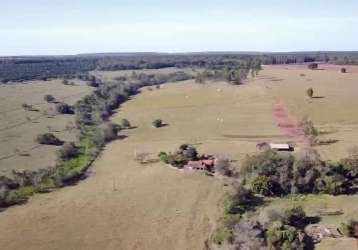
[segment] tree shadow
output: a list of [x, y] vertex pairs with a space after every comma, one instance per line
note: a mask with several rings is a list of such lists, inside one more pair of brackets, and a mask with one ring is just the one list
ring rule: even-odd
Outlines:
[[124, 135], [117, 135], [116, 140], [122, 140], [128, 138], [128, 136]]
[[305, 223], [306, 225], [311, 224], [316, 224], [320, 222], [321, 221], [321, 217], [319, 216], [307, 216], [305, 219]]
[[319, 145], [329, 145], [334, 144], [340, 141], [341, 140], [333, 139], [329, 139], [327, 140], [320, 140], [318, 144]]

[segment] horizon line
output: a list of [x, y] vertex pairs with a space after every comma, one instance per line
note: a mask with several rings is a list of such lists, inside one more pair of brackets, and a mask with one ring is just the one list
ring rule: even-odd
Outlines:
[[111, 55], [111, 54], [120, 56], [121, 55], [147, 54], [159, 54], [157, 55], [163, 54], [172, 55], [195, 54], [246, 54], [250, 55], [269, 54], [277, 54], [300, 53], [358, 53], [358, 50], [308, 50], [276, 51], [239, 51], [213, 50], [211, 51], [184, 51], [180, 52], [160, 51], [135, 51], [113, 52], [88, 52], [69, 54], [30, 54], [8, 55], [0, 55], [0, 59], [6, 58], [25, 57], [67, 57], [76, 56], [107, 55]]

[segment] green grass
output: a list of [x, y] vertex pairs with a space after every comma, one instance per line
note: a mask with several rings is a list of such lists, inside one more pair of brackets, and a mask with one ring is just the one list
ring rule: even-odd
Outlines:
[[232, 230], [231, 230], [226, 227], [222, 227], [215, 230], [212, 236], [212, 240], [215, 244], [220, 245], [227, 241], [227, 242], [231, 242], [233, 239], [233, 234]]

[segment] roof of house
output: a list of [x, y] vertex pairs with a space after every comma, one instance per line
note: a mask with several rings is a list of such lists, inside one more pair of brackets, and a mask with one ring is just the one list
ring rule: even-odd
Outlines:
[[208, 166], [213, 165], [214, 165], [214, 160], [210, 159], [206, 160], [201, 160], [202, 163], [206, 165], [210, 165]]
[[290, 145], [288, 144], [279, 144], [271, 143], [269, 144], [271, 149], [288, 149], [286, 150], [290, 149]]
[[187, 165], [192, 168], [208, 168], [212, 166], [213, 166], [214, 162], [213, 160], [200, 160], [198, 161], [189, 161]]

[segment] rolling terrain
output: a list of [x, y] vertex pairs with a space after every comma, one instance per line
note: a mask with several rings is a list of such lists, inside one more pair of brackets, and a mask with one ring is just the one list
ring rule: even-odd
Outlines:
[[[258, 78], [249, 80], [245, 85], [234, 86], [219, 82], [203, 84], [196, 84], [192, 81], [162, 85], [160, 89], [151, 90], [146, 88], [121, 106], [111, 120], [119, 123], [122, 118], [128, 119], [135, 128], [120, 132], [123, 138], [107, 145], [101, 155], [93, 164], [90, 177], [74, 186], [70, 186], [51, 193], [33, 196], [27, 204], [10, 208], [0, 214], [0, 245], [6, 249], [19, 249], [26, 245], [28, 249], [189, 249], [205, 249], [205, 244], [221, 213], [220, 201], [227, 189], [225, 179], [212, 177], [197, 173], [177, 171], [161, 163], [141, 164], [135, 159], [135, 155], [144, 154], [153, 159], [161, 151], [174, 151], [181, 143], [189, 143], [195, 145], [201, 153], [227, 156], [234, 161], [233, 165], [239, 170], [241, 160], [248, 154], [257, 152], [256, 143], [265, 141], [286, 142], [294, 139], [286, 134], [277, 124], [272, 110], [275, 103], [280, 100], [290, 114], [298, 119], [307, 115], [321, 131], [325, 131], [320, 136], [331, 139], [337, 139], [336, 143], [316, 147], [325, 159], [337, 159], [345, 156], [349, 147], [358, 144], [357, 132], [358, 120], [354, 113], [358, 101], [355, 97], [355, 93], [358, 76], [354, 74], [342, 74], [335, 71], [311, 71], [304, 69], [287, 70], [285, 67], [265, 67]], [[357, 214], [353, 205], [345, 199], [355, 200], [356, 196], [340, 196], [338, 201], [333, 196], [325, 196], [326, 201], [312, 199], [304, 203], [308, 210], [308, 214], [314, 214], [316, 210], [329, 207], [333, 209], [339, 203], [346, 216], [353, 217]], [[152, 128], [152, 121], [158, 118], [162, 119], [166, 126], [158, 129]], [[317, 97], [310, 100], [306, 97], [306, 90], [309, 86], [313, 88]], [[336, 223], [342, 219], [323, 218], [322, 223]]]

